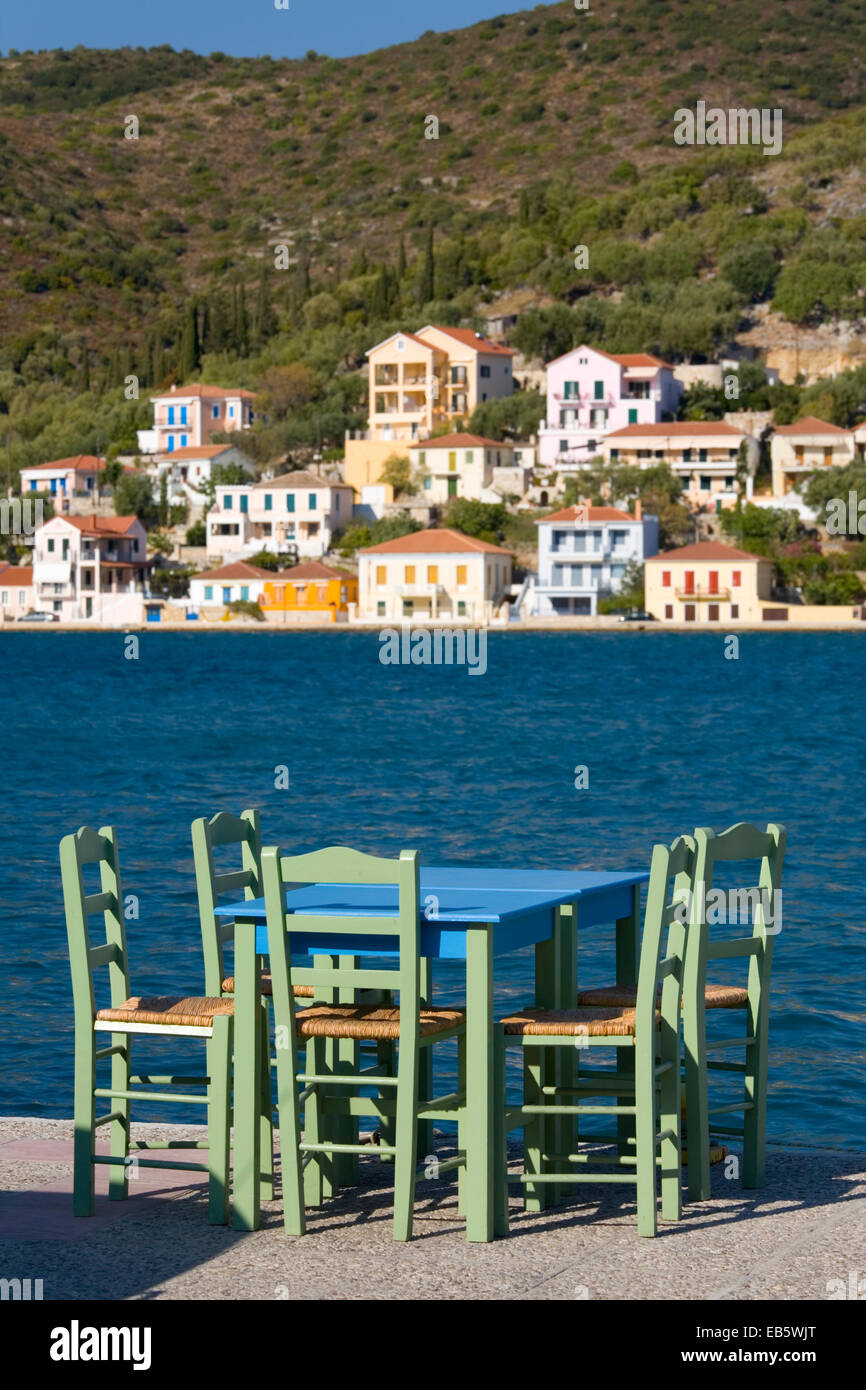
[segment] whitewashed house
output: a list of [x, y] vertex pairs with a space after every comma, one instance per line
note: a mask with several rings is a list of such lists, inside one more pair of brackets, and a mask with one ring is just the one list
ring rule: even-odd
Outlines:
[[295, 549], [299, 558], [319, 559], [329, 551], [334, 536], [352, 523], [354, 491], [348, 484], [323, 479], [305, 471], [297, 471], [252, 485], [216, 486], [216, 506], [207, 515], [207, 554], [214, 557], [243, 559], [263, 549], [280, 554]]
[[629, 562], [641, 563], [658, 551], [658, 521], [655, 516], [642, 516], [641, 503], [636, 501], [634, 515], [613, 507], [578, 504], [549, 515], [538, 522], [538, 578], [529, 593], [528, 612], [537, 617], [575, 616], [596, 616], [599, 597], [617, 593], [624, 581]]
[[106, 624], [133, 624], [143, 621], [145, 600], [149, 598], [148, 574], [151, 563], [147, 558], [147, 536], [142, 524], [136, 517], [60, 516], [51, 519], [36, 531], [33, 560], [34, 606], [37, 610], [56, 613], [61, 621], [89, 620]]

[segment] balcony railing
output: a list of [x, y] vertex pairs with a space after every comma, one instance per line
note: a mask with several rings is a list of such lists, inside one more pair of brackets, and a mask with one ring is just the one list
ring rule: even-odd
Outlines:
[[697, 601], [711, 601], [728, 600], [731, 595], [730, 589], [726, 588], [713, 591], [702, 588], [698, 588], [692, 591], [681, 589], [675, 589], [675, 596], [679, 599], [690, 602]]

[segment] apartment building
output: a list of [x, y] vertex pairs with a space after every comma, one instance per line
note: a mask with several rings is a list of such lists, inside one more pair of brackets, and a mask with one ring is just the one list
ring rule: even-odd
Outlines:
[[538, 578], [530, 591], [528, 609], [533, 616], [596, 616], [599, 597], [617, 593], [622, 586], [630, 562], [641, 563], [658, 551], [658, 519], [652, 516], [643, 517], [641, 503], [636, 501], [634, 514], [613, 507], [579, 504], [558, 511], [538, 521]]
[[348, 619], [350, 605], [357, 604], [358, 578], [350, 572], [314, 561], [301, 564], [274, 574], [264, 583], [260, 606], [268, 621], [279, 623], [305, 623], [340, 622]]
[[346, 438], [345, 477], [360, 495], [362, 487], [379, 482], [383, 464], [391, 454], [405, 454], [410, 443], [429, 438], [435, 430], [450, 421], [469, 418], [477, 403], [513, 394], [512, 360], [515, 352], [472, 330], [429, 325], [414, 333], [398, 332], [368, 351], [368, 428], [361, 437]]
[[612, 432], [627, 426], [657, 424], [676, 410], [682, 391], [671, 366], [651, 354], [612, 355], [585, 344], [546, 364], [547, 414], [539, 429], [538, 458], [541, 465], [562, 471], [577, 468], [602, 452], [603, 440]]
[[682, 501], [694, 509], [701, 506], [718, 509], [733, 507], [738, 498], [737, 473], [741, 446], [751, 447], [754, 443], [746, 434], [723, 422], [670, 422], [659, 424], [633, 424], [611, 432], [603, 441], [603, 455], [606, 463], [620, 463], [645, 468], [664, 463], [681, 478], [684, 488]]

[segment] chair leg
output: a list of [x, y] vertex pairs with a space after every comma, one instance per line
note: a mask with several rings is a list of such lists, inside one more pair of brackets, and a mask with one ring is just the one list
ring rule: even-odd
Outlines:
[[767, 1068], [767, 1052], [760, 1039], [752, 1046], [746, 1049], [745, 1100], [751, 1103], [751, 1109], [746, 1110], [744, 1115], [743, 1188], [761, 1188], [765, 1181], [766, 1147]]
[[92, 1028], [87, 1036], [76, 1035], [74, 1067], [74, 1145], [73, 1168], [73, 1210], [76, 1217], [91, 1217], [94, 1211], [95, 1167], [93, 1160], [95, 1145], [95, 1078], [94, 1037]]
[[[465, 1032], [458, 1036], [458, 1069], [457, 1090], [465, 1099], [467, 1082], [467, 1056], [466, 1039]], [[466, 1211], [467, 1177], [465, 1162], [457, 1168], [457, 1197], [458, 1215], [465, 1217]], [[461, 1118], [458, 1122], [457, 1144], [459, 1149], [466, 1153], [466, 1129], [465, 1120]]]
[[662, 1130], [673, 1129], [675, 1138], [662, 1140], [660, 1145], [661, 1203], [662, 1216], [666, 1220], [680, 1220], [682, 1215], [682, 1131], [680, 1074], [678, 1058], [675, 1054], [671, 1059], [672, 1064], [661, 1080], [659, 1103], [659, 1125]]
[[208, 1124], [209, 1224], [228, 1224], [230, 1203], [229, 1199], [231, 1062], [233, 1034], [233, 1021], [230, 1016], [218, 1015], [213, 1019], [213, 1032], [207, 1042], [208, 1094], [207, 1116]]
[[[333, 1195], [335, 1188], [331, 1158], [325, 1154], [313, 1154], [304, 1171], [304, 1199], [307, 1206], [320, 1207], [325, 1196]], [[315, 1144], [326, 1141], [323, 1125], [321, 1098], [318, 1089], [306, 1099], [304, 1110], [304, 1138], [308, 1143]], [[323, 1075], [325, 1070], [325, 1056], [324, 1039], [314, 1038], [306, 1046], [306, 1071], [311, 1074]]]
[[260, 1194], [261, 1200], [274, 1200], [273, 1105], [271, 1078], [270, 1015], [270, 1006], [267, 997], [261, 1000], [261, 1058], [260, 1145], [261, 1163]]
[[[431, 1099], [434, 1095], [433, 1082], [433, 1046], [423, 1049], [420, 1056], [419, 1087], [421, 1097], [425, 1100]], [[433, 1151], [434, 1133], [434, 1125], [432, 1120], [426, 1119], [419, 1119], [418, 1124], [417, 1146], [419, 1154], [423, 1156], [431, 1155]]]
[[657, 1107], [654, 1074], [655, 1053], [651, 1046], [645, 1059], [642, 1055], [636, 1059], [635, 1072], [635, 1095], [636, 1183], [638, 1234], [645, 1237], [654, 1237], [657, 1231], [656, 1136], [657, 1132]]
[[[306, 1231], [305, 1218], [304, 1174], [301, 1163], [300, 1142], [300, 1109], [298, 1099], [297, 1066], [297, 1052], [291, 1039], [288, 1046], [276, 1048], [277, 1069], [278, 1116], [284, 1229], [287, 1234], [302, 1236]], [[311, 1069], [313, 1045], [307, 1047], [307, 1071]], [[305, 1171], [318, 1170], [315, 1157]], [[305, 1114], [309, 1120], [310, 1097], [305, 1104]]]
[[[123, 1163], [111, 1163], [109, 1171], [109, 1200], [125, 1200], [128, 1196], [129, 1169], [126, 1162], [129, 1151], [130, 1127], [130, 1100], [114, 1099], [112, 1103], [112, 1110], [117, 1111], [119, 1118], [110, 1122], [110, 1153], [113, 1158], [123, 1158]], [[111, 1062], [112, 1089], [116, 1091], [129, 1090], [130, 1062], [132, 1039], [129, 1034], [111, 1034], [112, 1046], [120, 1045], [124, 1051], [112, 1055]]]
[[495, 1040], [495, 1095], [494, 1140], [496, 1157], [494, 1199], [494, 1236], [508, 1235], [509, 1226], [507, 1148], [507, 1133], [505, 1125], [506, 1091], [506, 1052], [504, 1031], [501, 1025], [497, 1025]]
[[[543, 1115], [533, 1115], [524, 1125], [524, 1173], [527, 1179], [541, 1171], [545, 1128]], [[539, 1105], [543, 1099], [541, 1087], [544, 1083], [544, 1056], [541, 1047], [524, 1048], [524, 1104]], [[544, 1184], [533, 1185], [530, 1180], [524, 1183], [524, 1207], [527, 1212], [538, 1212], [544, 1210], [547, 1204]]]
[[688, 1154], [688, 1201], [707, 1200], [711, 1194], [709, 1151], [709, 1127], [707, 1083], [705, 1019], [699, 1007], [700, 1017], [693, 1021], [686, 1015], [683, 1022], [684, 1042], [686, 1113], [686, 1146]]
[[[407, 1056], [398, 1057], [399, 1083], [397, 1089], [395, 1143], [393, 1235], [395, 1240], [406, 1241], [412, 1237], [416, 1177], [418, 1120], [417, 1116], [420, 1063], [417, 1044]], [[404, 1045], [400, 1043], [398, 1047], [402, 1050]]]
[[[377, 1064], [383, 1068], [387, 1076], [392, 1077], [396, 1076], [396, 1051], [395, 1044], [388, 1040], [381, 1040], [376, 1042], [376, 1056]], [[382, 1116], [379, 1121], [378, 1126], [380, 1137], [383, 1144], [393, 1145], [395, 1132], [393, 1116]], [[429, 1151], [421, 1146], [419, 1137], [419, 1153], [425, 1154]], [[387, 1163], [391, 1161], [390, 1156], [383, 1155], [381, 1161]], [[419, 1122], [419, 1136], [421, 1126]]]

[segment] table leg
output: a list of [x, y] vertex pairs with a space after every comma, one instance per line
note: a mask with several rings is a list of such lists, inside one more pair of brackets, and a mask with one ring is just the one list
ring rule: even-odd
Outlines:
[[[556, 1008], [569, 1009], [577, 1007], [578, 902], [561, 906], [557, 913], [558, 922], [556, 930], [557, 955]], [[566, 1089], [574, 1087], [581, 1058], [586, 1055], [576, 1048], [555, 1047], [545, 1050], [554, 1057], [555, 1085]], [[565, 1154], [575, 1152], [578, 1144], [579, 1122], [578, 1117], [561, 1116], [555, 1126], [555, 1152]], [[570, 1186], [555, 1188], [556, 1200], [561, 1200], [563, 1195], [572, 1195], [574, 1189]], [[565, 1103], [576, 1103], [580, 1097], [564, 1096]]]
[[[636, 884], [632, 890], [632, 910], [629, 915], [616, 921], [616, 984], [636, 984], [638, 976], [640, 941], [640, 887]], [[627, 1142], [635, 1137], [635, 1122], [632, 1116], [618, 1116], [617, 1121], [617, 1147], [619, 1156], [635, 1152], [634, 1147]], [[632, 1049], [621, 1047], [616, 1049], [616, 1072], [634, 1077], [634, 1054]]]
[[468, 1241], [487, 1242], [494, 1238], [494, 1199], [493, 1188], [495, 1169], [494, 1134], [494, 1105], [501, 1102], [495, 1091], [492, 928], [485, 926], [467, 926], [466, 935], [467, 1072], [466, 1081], [466, 1169], [465, 1192]]
[[255, 950], [256, 925], [248, 922], [235, 922], [234, 1054], [234, 1186], [233, 1225], [235, 1229], [250, 1231], [258, 1229], [260, 1222], [260, 1108], [261, 1083], [260, 962]]

